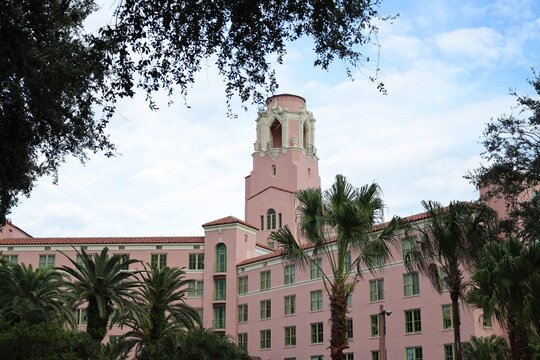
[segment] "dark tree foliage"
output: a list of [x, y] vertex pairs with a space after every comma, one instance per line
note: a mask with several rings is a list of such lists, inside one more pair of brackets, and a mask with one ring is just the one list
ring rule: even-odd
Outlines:
[[226, 85], [227, 100], [237, 94], [243, 103], [249, 100], [261, 104], [267, 94], [275, 92], [278, 84], [268, 55], [276, 55], [278, 63], [282, 63], [287, 43], [308, 35], [314, 40], [315, 66], [327, 69], [332, 61], [338, 59], [350, 66], [357, 66], [370, 60], [360, 52], [360, 47], [370, 42], [377, 32], [377, 28], [373, 21], [379, 19], [377, 11], [380, 0], [305, 0], [301, 1], [295, 0], [212, 0], [190, 1], [166, 0], [124, 0], [116, 10], [116, 23], [102, 30], [103, 40], [113, 47], [107, 59], [115, 75], [112, 90], [131, 94], [135, 86], [141, 86], [149, 95], [162, 88], [172, 92], [174, 87], [178, 87], [182, 95], [186, 94], [203, 62], [213, 56]]
[[[138, 87], [146, 92], [151, 107], [156, 108], [151, 95], [163, 89], [171, 96], [175, 90], [185, 97], [205, 61], [214, 61], [225, 84], [229, 115], [233, 114], [229, 100], [235, 95], [244, 103], [250, 100], [256, 104], [262, 104], [265, 97], [275, 91], [277, 86], [272, 59], [282, 62], [288, 44], [305, 36], [314, 40], [315, 66], [326, 70], [334, 60], [344, 62], [349, 76], [351, 68], [364, 64], [371, 59], [362, 52], [366, 45], [376, 38], [377, 28], [375, 21], [380, 19], [377, 10], [381, 0], [246, 0], [211, 0], [189, 1], [167, 0], [125, 0], [118, 2], [113, 22], [92, 35], [83, 33], [82, 22], [96, 9], [95, 0], [3, 0], [0, 6], [0, 132], [0, 224], [22, 195], [28, 197], [37, 178], [44, 175], [52, 175], [56, 181], [58, 167], [70, 155], [85, 162], [89, 153], [102, 151], [107, 155], [114, 154], [114, 146], [104, 131], [119, 98], [133, 96]], [[376, 65], [370, 80], [375, 82], [378, 70]], [[383, 83], [377, 87], [384, 92]]]
[[65, 329], [60, 326], [44, 322], [32, 325], [23, 322], [10, 326], [0, 319], [0, 358], [7, 360], [71, 360], [98, 359], [100, 352], [99, 344], [95, 344], [86, 333], [79, 333], [75, 331]]
[[105, 78], [106, 64], [98, 51], [91, 46], [89, 37], [82, 35], [82, 21], [95, 9], [94, 0], [74, 0], [70, 1], [50, 0], [2, 0], [0, 4], [0, 196], [0, 224], [4, 223], [5, 217], [16, 204], [20, 195], [28, 196], [37, 178], [43, 175], [56, 175], [58, 166], [70, 155], [85, 161], [88, 152], [105, 151], [108, 155], [114, 148], [103, 131], [107, 122], [106, 118], [97, 121], [92, 106], [102, 102], [97, 93]]
[[540, 239], [540, 200], [536, 195], [540, 181], [540, 97], [540, 77], [534, 73], [534, 78], [528, 82], [535, 88], [536, 96], [521, 96], [514, 92], [517, 102], [516, 115], [502, 115], [488, 124], [483, 135], [483, 143], [485, 150], [481, 157], [488, 163], [466, 175], [477, 187], [487, 189], [483, 200], [504, 199], [509, 216], [501, 225], [506, 232], [514, 235], [526, 241]]

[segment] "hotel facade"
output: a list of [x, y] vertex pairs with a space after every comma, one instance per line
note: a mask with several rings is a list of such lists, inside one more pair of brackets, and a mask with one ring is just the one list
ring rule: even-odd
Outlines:
[[[240, 345], [245, 347], [250, 355], [262, 359], [314, 360], [329, 359], [330, 318], [329, 303], [319, 268], [313, 266], [302, 268], [284, 262], [280, 253], [269, 239], [270, 232], [286, 225], [296, 234], [296, 190], [321, 187], [315, 143], [315, 120], [302, 97], [286, 94], [269, 97], [266, 110], [257, 117], [256, 139], [253, 155], [253, 170], [245, 179], [245, 219], [229, 216], [202, 224], [204, 235], [196, 237], [142, 237], [34, 238], [10, 222], [0, 231], [0, 252], [10, 261], [40, 267], [70, 265], [65, 255], [75, 258], [75, 249], [84, 249], [91, 254], [107, 247], [111, 253], [163, 266], [184, 268], [191, 284], [185, 301], [201, 313], [204, 326], [227, 335]], [[380, 351], [385, 347], [388, 359], [425, 360], [430, 359], [453, 360], [453, 332], [449, 292], [437, 293], [425, 277], [418, 273], [408, 274], [402, 261], [411, 243], [398, 234], [398, 245], [392, 251], [392, 258], [374, 272], [366, 271], [348, 301], [347, 335], [349, 340], [346, 359], [379, 360]], [[483, 318], [481, 312], [460, 304], [462, 340], [467, 341], [472, 335], [479, 336], [503, 333], [498, 326]], [[412, 222], [420, 225], [427, 219], [424, 213], [406, 218]], [[324, 256], [317, 260], [324, 270], [330, 269]], [[79, 309], [80, 329], [84, 329], [84, 309]], [[114, 326], [108, 336], [118, 336], [124, 331]], [[381, 322], [385, 318], [384, 337]]]

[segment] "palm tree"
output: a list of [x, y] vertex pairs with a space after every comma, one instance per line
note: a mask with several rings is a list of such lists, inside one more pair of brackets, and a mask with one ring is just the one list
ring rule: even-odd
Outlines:
[[74, 306], [76, 307], [86, 303], [88, 316], [87, 331], [94, 341], [101, 342], [106, 335], [111, 318], [114, 312], [121, 315], [130, 304], [133, 299], [131, 290], [138, 286], [139, 282], [134, 279], [134, 273], [125, 271], [126, 266], [139, 261], [132, 259], [125, 259], [118, 255], [109, 256], [107, 246], [98, 254], [88, 255], [85, 250], [77, 251], [79, 262], [67, 257], [74, 267], [63, 266], [59, 268], [73, 278], [69, 285], [74, 301]]
[[34, 270], [31, 265], [21, 265], [0, 265], [0, 314], [11, 324], [23, 321], [31, 325], [43, 322], [51, 322], [60, 325], [66, 322], [74, 327], [75, 321], [74, 315], [68, 304], [68, 300], [64, 294], [65, 282], [62, 274], [51, 268], [39, 268]]
[[[331, 337], [330, 341], [331, 359], [344, 360], [343, 350], [348, 348], [346, 333], [347, 298], [353, 291], [361, 276], [360, 267], [364, 265], [371, 270], [379, 263], [375, 259], [387, 259], [390, 255], [389, 243], [394, 240], [393, 233], [400, 223], [399, 219], [395, 218], [376, 235], [373, 231], [373, 226], [382, 223], [384, 204], [380, 197], [380, 189], [377, 184], [355, 188], [341, 175], [337, 175], [332, 187], [324, 192], [319, 189], [306, 189], [297, 192], [300, 218], [299, 225], [300, 234], [307, 243], [305, 247], [297, 240], [287, 226], [271, 234], [271, 238], [282, 246], [284, 260], [304, 267], [308, 265], [316, 267], [321, 272], [326, 291], [329, 297], [331, 314]], [[317, 260], [322, 256], [327, 260], [330, 267], [330, 273], [326, 275]], [[352, 251], [358, 254], [351, 258]]]
[[409, 272], [418, 270], [428, 278], [433, 286], [440, 293], [448, 289], [452, 305], [452, 320], [456, 353], [456, 360], [462, 360], [459, 306], [459, 300], [463, 299], [465, 291], [464, 271], [469, 271], [474, 267], [474, 263], [479, 257], [485, 244], [495, 238], [495, 213], [489, 207], [478, 204], [459, 202], [451, 202], [448, 207], [442, 207], [438, 202], [422, 202], [429, 218], [426, 222], [407, 231], [409, 237], [416, 240], [411, 250], [405, 257], [405, 264]]
[[540, 332], [539, 324], [540, 308], [540, 242], [526, 245], [514, 238], [509, 238], [504, 241], [488, 245], [485, 254], [480, 263], [477, 270], [472, 274], [471, 280], [472, 288], [467, 296], [467, 300], [476, 307], [484, 310], [484, 316], [495, 316], [500, 323], [504, 324], [507, 330], [510, 344], [512, 359], [517, 360], [526, 360], [531, 359], [531, 349], [529, 345], [529, 335]]
[[181, 329], [192, 329], [201, 325], [199, 315], [196, 310], [185, 303], [185, 294], [187, 290], [188, 281], [184, 279], [185, 273], [184, 269], [165, 267], [152, 266], [142, 274], [141, 286], [133, 293], [137, 303], [134, 311], [130, 313], [125, 321], [125, 325], [132, 329], [123, 336], [128, 351], [135, 346], [137, 354], [159, 351], [165, 338], [173, 337]]
[[506, 340], [500, 336], [492, 335], [489, 337], [480, 337], [472, 336], [470, 342], [463, 343], [463, 354], [464, 360], [509, 360], [509, 349]]

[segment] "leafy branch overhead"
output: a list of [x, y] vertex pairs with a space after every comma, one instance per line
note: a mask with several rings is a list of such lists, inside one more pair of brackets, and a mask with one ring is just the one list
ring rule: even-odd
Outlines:
[[[379, 0], [303, 1], [281, 0], [220, 1], [128, 0], [120, 1], [114, 12], [113, 23], [102, 27], [96, 34], [85, 34], [82, 21], [98, 9], [94, 0], [56, 1], [5, 0], [0, 4], [0, 125], [0, 224], [22, 196], [29, 196], [38, 177], [50, 174], [56, 181], [59, 165], [72, 156], [84, 162], [90, 153], [103, 152], [109, 156], [114, 154], [115, 148], [105, 131], [118, 99], [133, 96], [139, 87], [146, 93], [151, 107], [156, 108], [151, 96], [161, 89], [171, 95], [177, 90], [184, 98], [193, 84], [197, 73], [207, 61], [214, 61], [225, 84], [225, 91], [230, 114], [230, 100], [235, 95], [244, 103], [250, 101], [260, 105], [266, 96], [274, 92], [278, 86], [271, 58], [281, 63], [291, 42], [306, 36], [314, 41], [315, 66], [325, 69], [335, 60], [344, 61], [348, 75], [351, 69], [369, 61], [363, 50], [377, 35], [376, 21], [391, 18], [378, 16]], [[376, 82], [376, 75], [367, 78]]]
[[126, 0], [115, 10], [116, 23], [101, 30], [100, 40], [111, 46], [107, 60], [114, 73], [112, 91], [130, 94], [135, 86], [140, 86], [149, 94], [163, 88], [171, 93], [175, 87], [179, 87], [181, 94], [186, 95], [204, 61], [213, 58], [225, 82], [227, 99], [237, 94], [242, 102], [252, 101], [261, 104], [269, 93], [273, 93], [278, 86], [271, 60], [273, 55], [281, 65], [288, 44], [304, 36], [313, 38], [315, 56], [314, 65], [326, 70], [336, 58], [354, 67], [370, 60], [361, 52], [361, 48], [370, 42], [377, 30], [374, 20], [379, 19], [377, 9], [380, 0], [312, 1], [279, 0], [275, 1], [222, 1]]
[[516, 114], [508, 115], [504, 114], [488, 123], [483, 135], [483, 143], [485, 151], [481, 154], [486, 163], [465, 176], [481, 190], [483, 200], [490, 201], [503, 198], [509, 215], [503, 222], [502, 226], [505, 232], [516, 235], [526, 241], [531, 241], [540, 237], [540, 212], [539, 199], [536, 195], [536, 190], [540, 184], [540, 98], [540, 77], [534, 73], [534, 78], [529, 81], [537, 94], [531, 96], [512, 93], [516, 98], [517, 105], [515, 109]]

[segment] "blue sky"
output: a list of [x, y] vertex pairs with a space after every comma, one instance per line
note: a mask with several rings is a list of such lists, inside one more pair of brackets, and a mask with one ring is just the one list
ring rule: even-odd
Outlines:
[[[302, 95], [317, 119], [315, 136], [323, 188], [328, 188], [336, 173], [344, 174], [357, 187], [375, 181], [383, 188], [388, 214], [405, 216], [421, 212], [421, 200], [451, 201], [477, 199], [476, 190], [462, 176], [480, 163], [480, 138], [486, 122], [502, 113], [512, 113], [515, 100], [509, 95], [509, 88], [525, 95], [533, 90], [527, 83], [540, 59], [540, 7], [535, 1], [382, 1], [381, 14], [399, 14], [398, 19], [380, 24], [379, 41], [381, 48], [379, 76], [389, 92], [384, 97], [366, 77], [373, 74], [373, 64], [354, 70], [354, 82], [347, 78], [342, 63], [334, 63], [328, 72], [312, 68], [314, 58], [308, 39], [291, 44], [283, 65], [277, 68], [280, 91]], [[244, 216], [244, 178], [251, 171], [251, 154], [255, 137], [256, 109], [238, 110], [239, 117], [233, 120], [226, 117], [224, 87], [209, 58], [188, 96], [188, 109], [180, 98], [168, 108], [166, 96], [158, 98], [160, 111], [150, 112], [142, 94], [124, 101], [108, 129], [120, 155], [111, 159], [95, 154], [85, 166], [74, 160], [68, 160], [60, 170], [58, 186], [49, 178], [41, 179], [29, 199], [23, 199], [10, 216], [13, 222], [35, 236], [201, 235], [203, 223], [227, 215]], [[109, 20], [113, 0], [104, 0], [101, 11], [89, 20], [88, 28], [93, 29]], [[366, 52], [373, 55], [377, 48], [368, 48]]]

